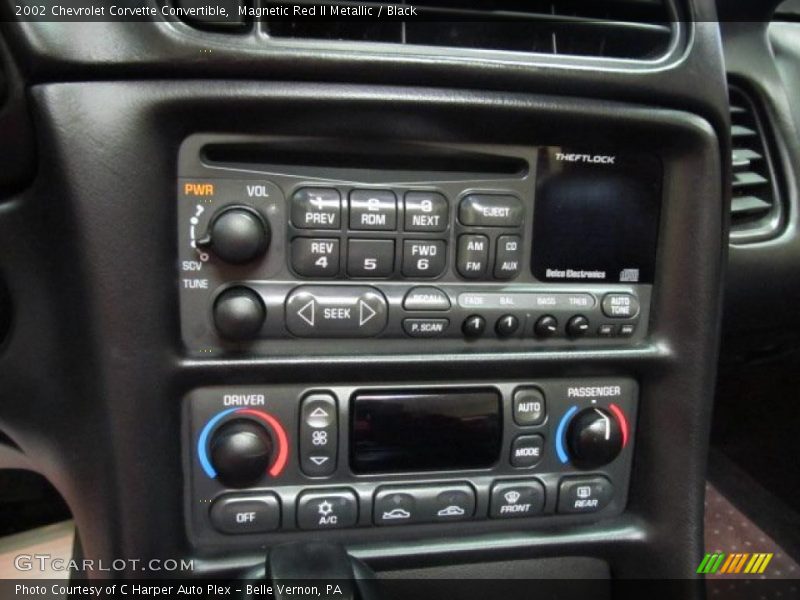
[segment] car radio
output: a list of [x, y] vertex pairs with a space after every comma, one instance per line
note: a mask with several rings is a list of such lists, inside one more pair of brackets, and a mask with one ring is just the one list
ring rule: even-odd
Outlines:
[[[506, 348], [520, 350], [559, 346], [626, 345], [642, 340], [647, 333], [661, 202], [661, 165], [653, 156], [587, 153], [559, 147], [532, 147], [402, 144], [375, 153], [369, 146], [314, 139], [284, 139], [194, 135], [185, 141], [179, 153], [178, 206], [179, 283], [183, 339], [190, 354], [209, 355], [230, 349], [260, 353], [333, 352], [365, 347], [377, 352], [415, 349]], [[436, 343], [420, 346], [417, 337]], [[335, 337], [337, 344], [319, 343]]]
[[638, 390], [635, 381], [625, 378], [572, 378], [509, 382], [409, 385], [283, 385], [210, 387], [193, 390], [184, 401], [184, 444], [187, 515], [190, 538], [200, 547], [257, 546], [271, 540], [323, 531], [346, 533], [356, 529], [362, 535], [372, 529], [443, 525], [458, 531], [458, 527], [532, 527], [552, 521], [589, 520], [620, 514], [625, 508], [635, 433]]

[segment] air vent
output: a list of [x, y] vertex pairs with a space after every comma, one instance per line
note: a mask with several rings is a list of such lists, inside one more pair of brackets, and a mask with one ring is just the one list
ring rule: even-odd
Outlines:
[[[387, 6], [405, 3], [376, 1], [368, 2], [325, 2], [302, 0], [294, 4], [324, 4], [330, 21], [315, 19], [267, 21], [267, 31], [274, 38], [303, 38], [347, 41], [395, 43], [400, 44], [614, 58], [649, 59], [663, 55], [668, 49], [675, 33], [675, 14], [669, 0], [481, 0], [416, 0], [405, 5], [415, 9], [416, 15], [394, 20], [386, 18]], [[350, 15], [372, 15], [372, 17], [341, 17], [343, 9]], [[283, 2], [267, 0], [267, 6], [282, 6]], [[375, 18], [380, 10], [384, 18]]]
[[763, 234], [773, 232], [779, 224], [780, 206], [779, 197], [774, 168], [771, 159], [767, 131], [751, 98], [738, 88], [730, 88], [730, 99], [733, 179], [732, 184], [732, 236], [739, 234]]

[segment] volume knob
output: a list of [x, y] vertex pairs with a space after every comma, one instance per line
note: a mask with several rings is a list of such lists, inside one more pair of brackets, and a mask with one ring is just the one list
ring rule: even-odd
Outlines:
[[226, 262], [234, 264], [244, 264], [252, 261], [266, 253], [271, 240], [271, 230], [268, 222], [259, 212], [247, 206], [235, 205], [222, 208], [212, 217], [206, 235], [195, 243], [198, 247], [209, 249], [218, 257]]

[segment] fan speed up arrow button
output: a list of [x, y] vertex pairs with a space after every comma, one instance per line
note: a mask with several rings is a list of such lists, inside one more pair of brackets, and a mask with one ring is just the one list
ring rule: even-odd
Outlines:
[[388, 304], [383, 294], [375, 288], [366, 286], [324, 285], [309, 285], [295, 288], [289, 295], [286, 301], [286, 327], [292, 334], [301, 337], [334, 337], [345, 338], [370, 337], [379, 334], [386, 326], [388, 318]]

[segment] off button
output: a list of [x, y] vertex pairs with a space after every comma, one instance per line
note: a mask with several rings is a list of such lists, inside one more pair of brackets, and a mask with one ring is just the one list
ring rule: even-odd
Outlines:
[[386, 326], [388, 318], [388, 304], [382, 293], [373, 287], [365, 286], [316, 286], [311, 285], [297, 287], [290, 293], [286, 301], [285, 319], [287, 328], [293, 335], [300, 337], [332, 337], [349, 338], [370, 337], [379, 334]]
[[231, 495], [223, 496], [213, 503], [210, 513], [211, 521], [214, 527], [222, 533], [233, 534], [258, 533], [276, 530], [280, 524], [280, 505], [276, 494], [267, 493], [256, 496], [250, 495], [243, 496]]

